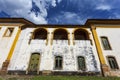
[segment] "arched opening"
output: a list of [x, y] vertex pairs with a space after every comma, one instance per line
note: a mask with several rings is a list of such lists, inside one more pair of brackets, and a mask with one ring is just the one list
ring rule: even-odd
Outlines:
[[40, 63], [39, 65], [40, 59], [40, 54], [38, 53], [32, 53], [29, 61], [28, 72], [28, 74], [39, 74], [39, 67]]
[[74, 39], [73, 44], [81, 46], [86, 46], [91, 44], [89, 37], [89, 34], [86, 30], [82, 29], [78, 29], [74, 31]]
[[62, 29], [58, 29], [54, 31], [54, 40], [68, 40], [68, 34], [66, 30]]
[[53, 44], [66, 44], [66, 46], [69, 42], [68, 41], [68, 32], [64, 29], [56, 29], [54, 32], [53, 40]]
[[47, 45], [48, 44], [47, 33], [48, 33], [46, 29], [42, 28], [37, 28], [39, 29], [35, 29], [33, 33], [31, 38], [28, 43], [31, 44], [36, 44]]
[[42, 28], [38, 28], [40, 29], [36, 29], [33, 34], [33, 36], [34, 34], [33, 39], [41, 39], [46, 40], [47, 38], [47, 30], [46, 30]]
[[85, 58], [82, 56], [78, 56], [77, 60], [78, 64], [78, 70], [80, 70], [85, 71], [86, 67], [85, 62]]
[[77, 29], [74, 33], [74, 39], [77, 40], [89, 40], [89, 36], [87, 31], [82, 29]]

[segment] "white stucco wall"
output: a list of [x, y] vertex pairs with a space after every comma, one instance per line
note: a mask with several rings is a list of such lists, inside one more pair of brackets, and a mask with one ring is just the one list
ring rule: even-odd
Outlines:
[[[10, 50], [16, 35], [18, 30], [18, 26], [0, 26], [1, 27], [0, 32], [0, 70], [1, 68], [3, 63], [6, 59]], [[4, 34], [8, 27], [13, 27], [14, 29], [14, 30], [11, 36], [9, 37], [5, 37]]]
[[[56, 55], [60, 55], [63, 56], [63, 70], [60, 71], [78, 71], [77, 66], [77, 56], [84, 56], [86, 60], [86, 71], [100, 71], [100, 65], [96, 49], [92, 34], [90, 30], [91, 29], [87, 29], [90, 34], [89, 35], [93, 45], [91, 45], [90, 41], [78, 41], [77, 45], [73, 45], [72, 42], [72, 35], [71, 33], [73, 32], [74, 28], [67, 28], [70, 34], [70, 41], [71, 45], [69, 45], [68, 46], [67, 41], [61, 41], [63, 42], [57, 41], [59, 42], [54, 41], [52, 46], [50, 45], [50, 41], [52, 37], [52, 34], [49, 34], [48, 40], [48, 44], [46, 47], [45, 42], [47, 41], [39, 40], [31, 40], [31, 42], [32, 43], [28, 44], [32, 31], [33, 33], [34, 28], [26, 28], [21, 31], [21, 34], [18, 40], [17, 45], [13, 54], [8, 70], [27, 70], [29, 64], [29, 60], [32, 53], [36, 53], [34, 52], [40, 53], [41, 57], [40, 67], [39, 69], [40, 71], [45, 70], [55, 70], [54, 67], [54, 58]], [[49, 33], [53, 32], [56, 29], [54, 28], [47, 28]]]
[[[97, 34], [98, 34], [98, 38], [100, 43], [101, 48], [102, 46], [102, 51], [106, 62], [108, 65], [109, 66], [107, 59], [107, 56], [114, 56], [115, 57], [119, 67], [120, 67], [120, 46], [119, 48], [120, 42], [120, 28], [113, 28], [116, 27], [116, 25], [114, 26], [115, 25], [108, 27], [110, 28], [104, 28], [106, 27], [100, 28], [101, 27], [96, 28]], [[104, 50], [103, 45], [102, 45], [100, 37], [102, 36], [106, 36], [108, 38], [110, 45], [112, 49], [113, 50]], [[103, 26], [105, 26], [104, 24]], [[113, 27], [111, 28], [109, 27]]]

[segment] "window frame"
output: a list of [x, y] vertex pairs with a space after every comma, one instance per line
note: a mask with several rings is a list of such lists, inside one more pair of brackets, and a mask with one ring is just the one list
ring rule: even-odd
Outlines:
[[[86, 71], [86, 62], [85, 57], [81, 56], [77, 56], [77, 64], [78, 70], [85, 71]], [[79, 67], [79, 61], [78, 60], [79, 58], [83, 58], [84, 60], [84, 69], [82, 69]], [[83, 68], [83, 66], [81, 67]]]
[[[53, 57], [55, 58], [54, 61], [54, 69], [57, 70], [62, 70], [63, 68], [63, 56], [58, 56]], [[56, 67], [56, 58], [59, 57], [60, 58], [61, 57], [62, 60], [61, 67]], [[60, 64], [59, 62], [58, 64]]]
[[[101, 43], [103, 47], [104, 50], [112, 50], [112, 48], [108, 39], [108, 37], [104, 36], [99, 37], [101, 38]], [[103, 39], [105, 39], [107, 42], [107, 48], [106, 45], [104, 44], [105, 40], [103, 43]]]
[[[8, 27], [5, 32], [3, 36], [4, 37], [11, 37], [14, 31], [14, 28], [12, 27]], [[9, 29], [12, 29], [12, 33], [11, 31], [9, 34], [8, 36], [7, 33]]]
[[[113, 56], [107, 56], [107, 61], [111, 70], [118, 70], [119, 68], [116, 58]], [[115, 65], [113, 69], [111, 66], [109, 60], [109, 58], [112, 58], [113, 59], [116, 66]], [[113, 64], [113, 63], [112, 62], [112, 64]]]

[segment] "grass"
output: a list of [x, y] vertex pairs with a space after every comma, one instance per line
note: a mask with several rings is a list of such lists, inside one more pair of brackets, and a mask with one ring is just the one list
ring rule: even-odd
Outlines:
[[[120, 78], [118, 77], [106, 77], [92, 76], [36, 76], [28, 77], [30, 76], [25, 77], [24, 75], [24, 77], [20, 76], [18, 77], [13, 77], [6, 79], [2, 79], [5, 80], [120, 80]], [[1, 78], [0, 80], [2, 80]]]
[[120, 80], [120, 78], [116, 77], [104, 77], [90, 76], [37, 76], [30, 79], [33, 80]]

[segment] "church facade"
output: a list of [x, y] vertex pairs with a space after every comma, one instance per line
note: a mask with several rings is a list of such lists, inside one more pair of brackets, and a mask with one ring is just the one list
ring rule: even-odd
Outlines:
[[35, 75], [47, 74], [47, 75], [51, 74], [56, 75], [93, 75], [114, 76], [120, 76], [120, 50], [119, 46], [120, 42], [119, 36], [120, 38], [120, 20], [107, 20], [91, 19], [86, 21], [85, 25], [38, 25], [34, 24], [31, 22], [22, 18], [4, 18], [0, 19], [0, 74], [25, 74], [32, 75], [37, 74]]

